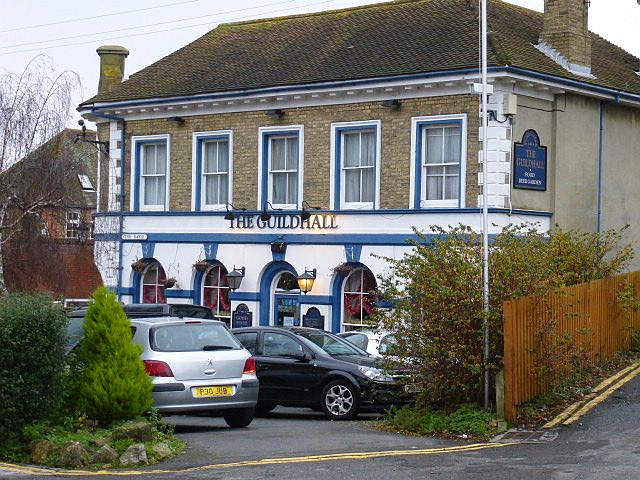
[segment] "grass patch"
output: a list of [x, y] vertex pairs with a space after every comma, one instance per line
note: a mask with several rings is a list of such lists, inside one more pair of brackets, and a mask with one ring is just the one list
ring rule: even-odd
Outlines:
[[517, 426], [524, 428], [538, 428], [552, 419], [573, 403], [581, 400], [592, 391], [592, 389], [602, 381], [608, 378], [640, 358], [640, 352], [620, 353], [604, 364], [583, 370], [566, 381], [551, 391], [535, 398], [520, 407], [518, 411]]
[[479, 408], [475, 405], [470, 404], [461, 406], [456, 410], [451, 412], [408, 406], [390, 409], [377, 426], [385, 430], [421, 435], [431, 435], [435, 434], [468, 438], [485, 439], [492, 437], [496, 431], [494, 424], [494, 415]]

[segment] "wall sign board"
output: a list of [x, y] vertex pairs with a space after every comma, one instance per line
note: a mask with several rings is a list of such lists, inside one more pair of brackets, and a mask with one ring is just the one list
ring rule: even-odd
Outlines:
[[303, 317], [303, 326], [313, 328], [324, 329], [325, 318], [321, 315], [319, 310], [315, 307], [311, 307]]
[[547, 190], [547, 147], [540, 145], [539, 137], [536, 131], [532, 129], [525, 131], [521, 143], [515, 143], [514, 154], [513, 188], [543, 191]]
[[237, 306], [235, 310], [232, 314], [232, 328], [238, 328], [251, 327], [253, 322], [252, 319], [252, 313], [246, 304], [242, 303]]

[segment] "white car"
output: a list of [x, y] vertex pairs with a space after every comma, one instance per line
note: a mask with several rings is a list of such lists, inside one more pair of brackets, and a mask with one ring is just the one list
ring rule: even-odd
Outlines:
[[389, 331], [381, 330], [376, 331], [368, 330], [354, 330], [340, 333], [338, 335], [371, 355], [375, 357], [380, 357], [388, 355], [392, 347], [397, 343], [395, 335]]

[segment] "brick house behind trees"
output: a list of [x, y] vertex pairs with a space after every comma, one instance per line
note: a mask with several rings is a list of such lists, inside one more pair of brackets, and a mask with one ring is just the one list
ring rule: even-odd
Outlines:
[[[103, 282], [94, 261], [93, 250], [93, 215], [96, 209], [97, 161], [97, 146], [80, 141], [80, 130], [65, 129], [25, 158], [15, 164], [3, 174], [4, 181], [12, 187], [14, 200], [9, 207], [5, 225], [18, 224], [4, 232], [3, 253], [6, 286], [9, 291], [37, 291], [50, 292], [57, 298], [68, 300], [85, 300]], [[95, 132], [86, 131], [86, 139], [95, 139]], [[39, 204], [36, 208], [25, 207], [34, 202]]]
[[[99, 94], [81, 104], [78, 109], [85, 118], [97, 122], [100, 137], [110, 141], [110, 154], [101, 164], [102, 184], [96, 236], [96, 258], [104, 280], [126, 302], [182, 302], [210, 305], [220, 317], [230, 319], [232, 311], [251, 312], [254, 325], [311, 324], [338, 332], [367, 325], [375, 298], [369, 294], [389, 265], [379, 256], [399, 258], [408, 250], [407, 239], [416, 239], [412, 229], [465, 224], [481, 231], [483, 192], [490, 208], [490, 235], [509, 224], [532, 224], [545, 231], [554, 225], [594, 232], [631, 224], [625, 240], [640, 238], [640, 161], [640, 60], [587, 30], [588, 3], [584, 0], [545, 0], [544, 14], [496, 0], [489, 2], [489, 79], [494, 89], [489, 100], [488, 158], [481, 158], [479, 100], [471, 85], [479, 81], [478, 8], [477, 0], [402, 0], [348, 9], [222, 25], [123, 81], [126, 48], [101, 46]], [[308, 296], [296, 287], [296, 277], [314, 269], [317, 276]], [[244, 266], [240, 289], [230, 293], [224, 274]], [[488, 162], [488, 191], [482, 192], [482, 160]], [[175, 277], [176, 285], [168, 289], [166, 278]]]

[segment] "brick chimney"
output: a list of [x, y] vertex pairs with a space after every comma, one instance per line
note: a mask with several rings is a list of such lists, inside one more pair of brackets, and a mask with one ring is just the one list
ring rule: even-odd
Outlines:
[[129, 51], [125, 48], [121, 46], [109, 45], [105, 45], [100, 47], [96, 50], [100, 58], [100, 73], [98, 90], [98, 94], [106, 93], [113, 85], [121, 83], [124, 75], [125, 58], [129, 55]]
[[544, 0], [544, 26], [540, 38], [539, 48], [551, 50], [546, 52], [566, 68], [574, 73], [589, 75], [591, 68], [591, 39], [588, 28], [588, 11], [590, 0]]

